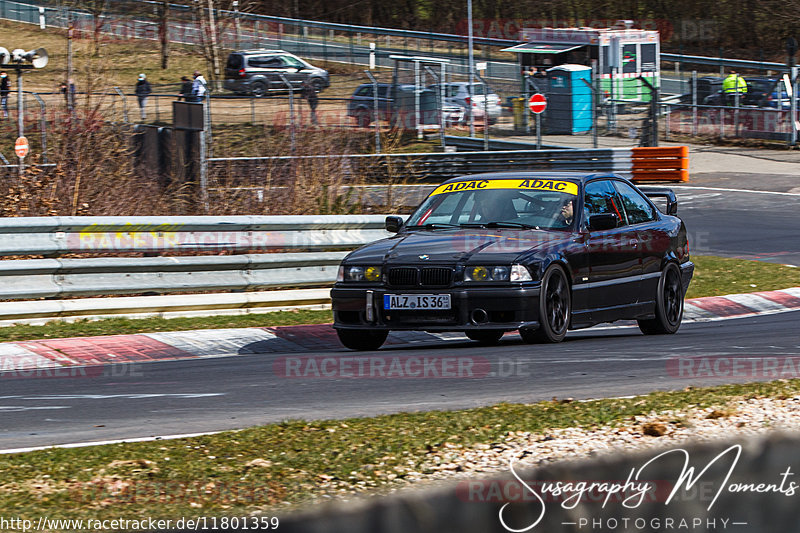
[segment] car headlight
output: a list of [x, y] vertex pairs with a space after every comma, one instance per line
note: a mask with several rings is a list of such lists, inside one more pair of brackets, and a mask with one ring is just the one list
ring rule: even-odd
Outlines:
[[464, 280], [468, 282], [511, 281], [511, 273], [514, 267], [520, 265], [514, 265], [510, 268], [507, 266], [495, 266], [471, 265], [466, 267], [464, 276]]
[[346, 282], [350, 281], [355, 282], [364, 282], [362, 281], [376, 282], [380, 281], [382, 272], [381, 266], [366, 266], [356, 265], [344, 266], [340, 266], [337, 281], [342, 281]]

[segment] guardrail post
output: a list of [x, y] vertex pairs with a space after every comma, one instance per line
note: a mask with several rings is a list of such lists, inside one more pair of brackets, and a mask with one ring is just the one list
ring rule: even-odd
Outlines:
[[375, 146], [376, 154], [380, 154], [382, 150], [381, 146], [380, 125], [378, 90], [378, 83], [376, 79], [368, 69], [364, 71], [372, 83], [373, 89], [373, 119], [375, 127]]
[[445, 89], [444, 84], [440, 82], [440, 78], [429, 66], [425, 65], [424, 69], [430, 73], [439, 89], [436, 96], [437, 104], [437, 108], [440, 120], [440, 141], [443, 151], [446, 151], [445, 121], [443, 108], [444, 102], [443, 94]]
[[592, 96], [591, 108], [592, 130], [593, 148], [598, 148], [598, 141], [597, 120], [598, 112], [597, 114], [598, 91], [593, 85], [592, 83], [587, 80], [582, 78], [581, 81], [590, 89]]
[[46, 105], [42, 98], [35, 92], [30, 93], [35, 97], [40, 107], [40, 126], [42, 150], [42, 163], [48, 163], [47, 154], [47, 143], [46, 110]]
[[290, 122], [290, 145], [291, 153], [294, 154], [296, 150], [295, 127], [294, 102], [294, 92], [293, 87], [283, 73], [278, 73], [280, 78], [289, 91]]
[[692, 135], [696, 137], [698, 133], [698, 124], [697, 91], [697, 71], [693, 71], [692, 74]]
[[[473, 73], [481, 82], [484, 86], [484, 151], [489, 151], [489, 128], [488, 105], [488, 97], [489, 85], [481, 75], [477, 72]], [[540, 149], [540, 142], [538, 142], [537, 149]]]
[[123, 119], [126, 124], [129, 123], [127, 106], [127, 102], [124, 94], [118, 86], [112, 87], [116, 93], [120, 96], [123, 103]]

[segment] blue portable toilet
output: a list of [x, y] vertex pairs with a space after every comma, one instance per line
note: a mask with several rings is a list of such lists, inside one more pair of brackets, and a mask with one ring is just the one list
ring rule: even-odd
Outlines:
[[549, 85], [549, 90], [547, 95], [548, 103], [545, 115], [545, 132], [549, 134], [573, 134], [586, 132], [592, 130], [592, 92], [587, 83], [591, 83], [591, 67], [574, 64], [565, 64], [548, 69], [547, 74]]

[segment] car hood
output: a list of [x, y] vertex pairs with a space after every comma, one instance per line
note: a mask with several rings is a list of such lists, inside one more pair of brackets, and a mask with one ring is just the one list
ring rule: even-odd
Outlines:
[[572, 240], [574, 235], [568, 232], [558, 231], [503, 229], [456, 229], [452, 230], [427, 230], [411, 231], [361, 247], [347, 256], [344, 261], [350, 262], [383, 264], [384, 262], [402, 264], [426, 262], [427, 263], [448, 264], [481, 261], [508, 263], [523, 261], [526, 257], [546, 255], [549, 250], [560, 248], [564, 242]]

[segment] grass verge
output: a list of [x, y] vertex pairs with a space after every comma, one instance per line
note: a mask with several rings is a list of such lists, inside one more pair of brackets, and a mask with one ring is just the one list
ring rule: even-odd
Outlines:
[[324, 421], [295, 421], [194, 438], [69, 449], [54, 449], [0, 456], [0, 508], [13, 509], [16, 516], [33, 521], [44, 515], [52, 519], [89, 519], [231, 515], [257, 511], [269, 513], [277, 509], [330, 496], [399, 486], [410, 472], [421, 472], [428, 453], [455, 443], [464, 447], [496, 442], [512, 431], [543, 432], [551, 429], [629, 424], [631, 417], [690, 407], [723, 409], [733, 400], [769, 397], [790, 397], [800, 392], [800, 379], [652, 393], [640, 397], [565, 403], [551, 400], [530, 405], [510, 404], [448, 412], [407, 413], [370, 418]]
[[[78, 337], [186, 330], [281, 326], [332, 322], [331, 311], [295, 310], [253, 315], [163, 319], [159, 318], [141, 319], [114, 318], [96, 321], [81, 320], [72, 323], [54, 322], [39, 326], [21, 325], [0, 328], [0, 343], [47, 338]], [[696, 266], [695, 274], [686, 297], [690, 298], [781, 289], [800, 285], [800, 269], [762, 262], [707, 256], [694, 256], [693, 260]]]

